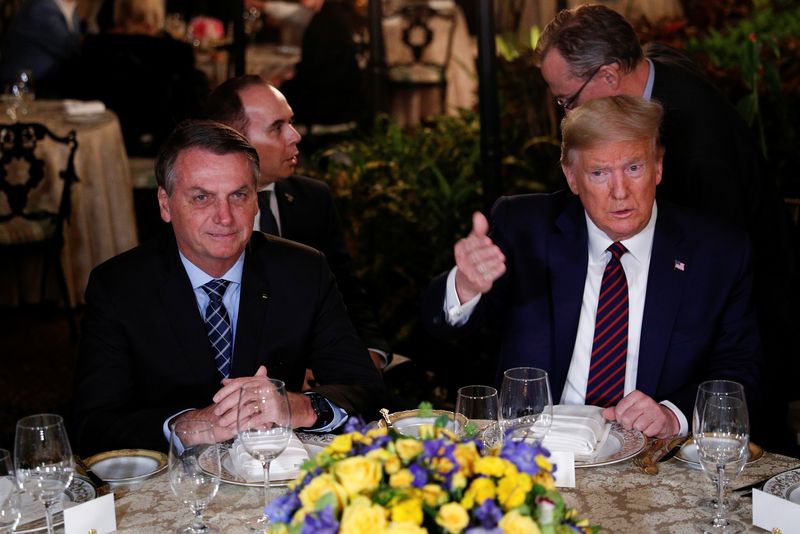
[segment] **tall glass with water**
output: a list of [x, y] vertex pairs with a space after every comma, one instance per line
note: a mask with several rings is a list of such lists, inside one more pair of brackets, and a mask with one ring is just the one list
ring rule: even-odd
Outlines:
[[20, 507], [21, 505], [17, 482], [15, 478], [12, 460], [10, 452], [5, 449], [0, 449], [0, 534], [6, 534], [12, 532], [19, 522], [21, 513]]

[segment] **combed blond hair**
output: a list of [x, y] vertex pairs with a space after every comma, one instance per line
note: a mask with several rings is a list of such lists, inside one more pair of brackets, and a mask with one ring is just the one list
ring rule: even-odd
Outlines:
[[663, 116], [663, 108], [659, 103], [627, 95], [618, 95], [590, 100], [568, 113], [561, 122], [562, 141], [561, 148], [561, 164], [571, 164], [572, 152], [593, 147], [598, 143], [609, 142], [643, 140], [652, 140], [654, 150], [660, 151], [659, 131]]
[[160, 31], [164, 28], [165, 20], [165, 9], [164, 0], [116, 0], [114, 8], [114, 23], [117, 28], [122, 30], [139, 29], [145, 28], [150, 33], [156, 33]]

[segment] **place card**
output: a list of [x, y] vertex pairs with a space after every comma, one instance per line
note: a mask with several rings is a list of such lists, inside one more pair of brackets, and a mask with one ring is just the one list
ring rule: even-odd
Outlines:
[[752, 495], [753, 525], [771, 531], [778, 529], [784, 534], [800, 533], [800, 505], [794, 503], [786, 499], [766, 493], [760, 490], [754, 489]]
[[87, 534], [87, 532], [93, 531], [97, 534], [105, 534], [117, 530], [116, 521], [113, 492], [103, 496], [72, 507], [64, 510], [64, 534]]
[[555, 483], [556, 487], [561, 487], [574, 488], [576, 484], [575, 475], [575, 468], [574, 453], [562, 451], [551, 451], [551, 455], [548, 461], [557, 466], [556, 472], [554, 473]]

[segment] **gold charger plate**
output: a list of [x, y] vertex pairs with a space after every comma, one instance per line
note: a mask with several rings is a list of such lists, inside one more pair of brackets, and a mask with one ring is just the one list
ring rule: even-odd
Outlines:
[[[674, 458], [689, 465], [694, 468], [701, 469], [698, 455], [697, 446], [693, 438], [689, 438], [683, 445], [679, 451], [675, 454]], [[748, 458], [745, 464], [749, 464], [758, 460], [764, 455], [764, 451], [762, 447], [752, 442], [749, 442], [748, 449]]]
[[155, 475], [166, 469], [167, 465], [167, 456], [161, 452], [144, 449], [123, 449], [104, 452], [92, 456], [85, 460], [85, 464], [98, 476], [105, 481], [114, 484], [120, 484], [140, 481]]
[[[456, 430], [456, 418], [462, 425], [466, 422], [466, 418], [462, 415], [456, 415], [453, 411], [437, 410], [432, 410], [432, 416], [424, 417], [419, 417], [419, 410], [415, 409], [413, 410], [407, 410], [388, 414], [389, 421], [394, 429], [401, 434], [412, 437], [419, 437], [419, 428], [424, 425], [433, 425], [437, 418], [443, 415], [448, 415], [448, 423], [445, 428], [455, 432]], [[385, 420], [378, 420], [377, 424], [379, 428], [386, 428], [387, 424]]]

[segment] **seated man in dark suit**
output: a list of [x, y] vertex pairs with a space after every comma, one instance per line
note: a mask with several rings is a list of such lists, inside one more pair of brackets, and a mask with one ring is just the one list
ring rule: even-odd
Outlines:
[[178, 418], [201, 418], [213, 421], [217, 439], [226, 440], [236, 435], [236, 411], [238, 390], [255, 376], [267, 375], [286, 381], [287, 391], [300, 392], [306, 368], [312, 369], [320, 385], [307, 394], [289, 393], [293, 426], [322, 431], [337, 429], [350, 413], [371, 416], [384, 391], [382, 381], [353, 327], [323, 254], [302, 245], [252, 230], [258, 208], [256, 194], [259, 163], [258, 153], [239, 132], [214, 121], [189, 121], [177, 126], [155, 163], [161, 217], [173, 227], [162, 239], [139, 246], [102, 264], [92, 272], [86, 292], [86, 310], [79, 353], [75, 394], [75, 416], [73, 434], [80, 452], [137, 447], [165, 450], [168, 421]]
[[486, 217], [476, 212], [471, 235], [455, 244], [456, 268], [435, 280], [425, 296], [425, 321], [435, 334], [450, 335], [495, 319], [501, 332], [499, 370], [520, 366], [535, 366], [549, 371], [554, 402], [605, 406], [604, 417], [653, 436], [664, 437], [687, 432], [698, 383], [711, 379], [730, 379], [743, 383], [749, 402], [757, 399], [757, 367], [760, 345], [751, 299], [752, 280], [751, 247], [745, 234], [716, 220], [655, 199], [657, 184], [661, 181], [663, 150], [657, 142], [663, 107], [636, 97], [618, 96], [592, 100], [568, 114], [562, 123], [562, 167], [572, 192], [500, 198], [493, 209], [491, 235]]
[[259, 183], [259, 216], [256, 220], [256, 229], [296, 241], [315, 248], [324, 253], [331, 267], [353, 323], [364, 341], [376, 366], [382, 368], [391, 360], [391, 350], [383, 338], [363, 287], [353, 273], [351, 258], [347, 250], [337, 212], [328, 186], [320, 181], [293, 174], [298, 162], [298, 144], [301, 137], [292, 125], [293, 110], [280, 92], [256, 75], [246, 75], [228, 80], [213, 90], [206, 103], [205, 117], [229, 125], [244, 134], [259, 153], [261, 164]]

